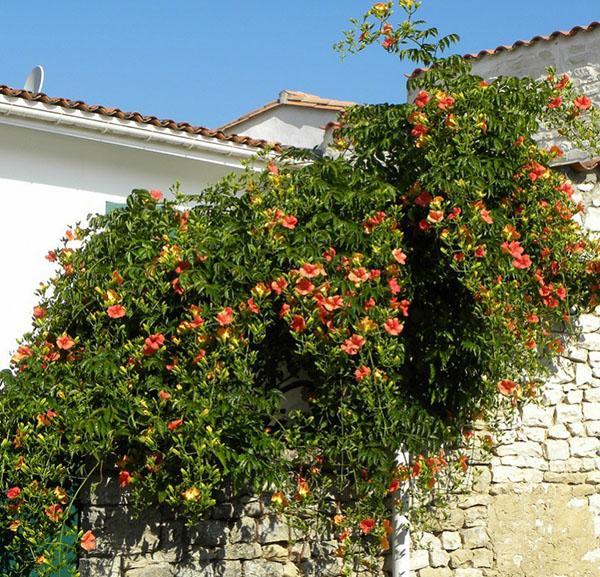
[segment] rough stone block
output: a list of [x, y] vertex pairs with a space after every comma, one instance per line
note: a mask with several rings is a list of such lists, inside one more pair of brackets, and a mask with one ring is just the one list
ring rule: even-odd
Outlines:
[[487, 507], [483, 506], [476, 506], [464, 510], [465, 516], [465, 527], [472, 527], [485, 525], [488, 513]]
[[591, 402], [595, 403], [600, 402], [600, 388], [596, 387], [590, 387], [584, 391], [584, 400], [587, 402]]
[[584, 419], [587, 420], [600, 420], [600, 403], [585, 402], [582, 404]]
[[472, 560], [473, 556], [472, 550], [466, 549], [459, 549], [450, 553], [450, 560], [449, 564], [451, 568], [455, 569], [470, 562]]
[[556, 417], [557, 423], [566, 423], [579, 422], [582, 418], [581, 407], [578, 405], [560, 404], [556, 406]]
[[486, 528], [478, 526], [463, 530], [461, 534], [465, 549], [474, 549], [486, 546], [489, 541], [489, 537], [487, 533]]
[[262, 553], [263, 558], [268, 559], [266, 560], [282, 563], [286, 563], [289, 558], [289, 554], [288, 549], [277, 544], [271, 544], [264, 547]]
[[582, 342], [581, 346], [589, 351], [600, 351], [600, 333], [586, 333]]
[[580, 347], [575, 346], [571, 345], [565, 350], [564, 356], [571, 361], [576, 362], [585, 363], [588, 358], [588, 351]]
[[411, 551], [410, 556], [410, 566], [411, 570], [416, 571], [425, 567], [429, 566], [429, 551], [420, 549], [422, 550], [415, 550]]
[[549, 440], [544, 443], [544, 451], [545, 457], [549, 460], [564, 460], [569, 458], [570, 454], [569, 443], [563, 440]]
[[160, 563], [156, 564], [151, 564], [143, 565], [124, 571], [124, 577], [176, 577], [178, 573], [176, 566], [165, 563]]
[[122, 577], [121, 566], [121, 556], [115, 556], [108, 558], [94, 558], [84, 557], [79, 560], [79, 565], [80, 577], [96, 577], [100, 576], [105, 577]]
[[519, 455], [527, 457], [542, 457], [542, 450], [539, 443], [528, 441], [524, 441], [522, 442], [514, 442], [510, 444], [498, 446], [495, 451], [498, 456], [502, 457], [512, 455]]
[[421, 570], [418, 577], [453, 577], [453, 571], [447, 568], [433, 568], [429, 567]]
[[572, 455], [576, 457], [590, 457], [595, 456], [600, 446], [600, 439], [593, 437], [579, 437], [570, 439], [569, 442]]
[[576, 390], [569, 391], [567, 394], [567, 403], [577, 405], [582, 402], [583, 398], [583, 391], [580, 389], [574, 389]]
[[[240, 577], [242, 574], [242, 566], [241, 562], [237, 561], [222, 561], [222, 562], [214, 564], [213, 569], [214, 577]], [[247, 562], [251, 565], [255, 564], [252, 562]]]
[[547, 427], [552, 425], [553, 409], [532, 404], [524, 406], [522, 413], [522, 423], [526, 426], [540, 426]]
[[262, 547], [257, 543], [238, 543], [234, 544], [228, 543], [224, 547], [217, 549], [215, 558], [227, 560], [251, 560], [260, 558], [262, 553]]
[[441, 535], [441, 539], [442, 547], [447, 551], [454, 551], [460, 548], [462, 544], [459, 532], [453, 531], [444, 531]]
[[248, 517], [243, 517], [236, 521], [233, 525], [230, 532], [230, 540], [234, 543], [242, 542], [247, 543], [254, 541], [257, 536], [257, 523], [255, 519]]
[[222, 546], [228, 541], [229, 530], [225, 522], [217, 520], [204, 520], [189, 529], [188, 534], [191, 545], [198, 545], [209, 548]]
[[472, 561], [475, 568], [492, 568], [494, 560], [492, 551], [485, 548], [479, 549], [473, 549], [473, 557]]
[[277, 516], [272, 515], [264, 518], [259, 521], [258, 530], [258, 540], [261, 544], [279, 542], [286, 542], [290, 540], [290, 528], [284, 521]]
[[260, 501], [256, 499], [246, 502], [244, 509], [244, 514], [250, 517], [258, 517], [262, 515], [262, 507]]
[[290, 562], [287, 563], [283, 565], [283, 570], [282, 577], [301, 577], [301, 574], [299, 569], [294, 563]]
[[548, 437], [551, 439], [567, 439], [571, 436], [568, 430], [563, 424], [554, 425], [548, 429]]
[[593, 378], [593, 372], [590, 366], [586, 364], [578, 364], [576, 367], [576, 385], [581, 386], [590, 383]]
[[450, 557], [448, 553], [442, 549], [438, 548], [430, 550], [429, 555], [429, 566], [436, 568], [443, 567], [447, 567], [449, 562]]
[[483, 573], [481, 569], [475, 568], [460, 568], [455, 571], [454, 577], [483, 577]]

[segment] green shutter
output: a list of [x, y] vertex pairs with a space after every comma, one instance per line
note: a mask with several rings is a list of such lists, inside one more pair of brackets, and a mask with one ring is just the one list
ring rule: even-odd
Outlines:
[[120, 203], [108, 201], [106, 203], [105, 210], [105, 214], [108, 214], [114, 210], [117, 209], [125, 207], [127, 205], [124, 203]]

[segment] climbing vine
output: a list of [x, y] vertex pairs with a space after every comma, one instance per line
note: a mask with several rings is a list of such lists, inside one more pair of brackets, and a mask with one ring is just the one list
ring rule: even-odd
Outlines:
[[[540, 149], [533, 138], [541, 122], [588, 136], [590, 100], [574, 93], [568, 78], [551, 75], [541, 81], [501, 78], [491, 84], [469, 74], [461, 60], [440, 60], [434, 53], [452, 43], [413, 19], [416, 3], [400, 0], [407, 19], [398, 29], [391, 26], [392, 3], [376, 3], [348, 39], [350, 49], [381, 41], [385, 49], [425, 63], [430, 69], [418, 73], [416, 99], [411, 104], [353, 107], [342, 117], [334, 139], [341, 154], [309, 158], [296, 152], [263, 159], [267, 168], [230, 176], [199, 196], [187, 196], [175, 188], [167, 200], [160, 191], [134, 190], [124, 208], [73, 227], [46, 258], [57, 265], [57, 274], [40, 290], [31, 332], [25, 336], [3, 378], [0, 400], [0, 539], [2, 576], [48, 575], [72, 558], [72, 547], [60, 536], [78, 533], [72, 507], [87, 479], [102, 470], [116, 473], [121, 488], [139, 508], [167, 504], [192, 521], [214, 507], [219, 491], [270, 493], [274, 507], [302, 519], [310, 518], [339, 541], [338, 556], [368, 565], [390, 546], [390, 510], [398, 489], [408, 486], [421, 496], [446, 491], [467, 469], [471, 422], [505, 411], [538, 394], [547, 360], [562, 350], [561, 334], [571, 329], [573, 316], [596, 304], [600, 262], [597, 245], [584, 234], [574, 218], [582, 210], [567, 179], [549, 167], [562, 151]], [[302, 383], [303, 402], [283, 411], [283, 385], [295, 377]], [[80, 554], [93, 550], [102, 536], [89, 532], [76, 536]], [[413, 456], [408, 466], [396, 465], [399, 446]], [[411, 41], [418, 52], [400, 52]]]

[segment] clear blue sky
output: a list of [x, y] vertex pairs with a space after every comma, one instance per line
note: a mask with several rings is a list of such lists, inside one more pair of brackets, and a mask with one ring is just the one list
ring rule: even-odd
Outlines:
[[[49, 1], [31, 0], [27, 2], [2, 2], [0, 32], [4, 47], [0, 55], [0, 83], [22, 88], [27, 73], [35, 64], [43, 64], [46, 70], [45, 93], [214, 127], [276, 97], [280, 89], [291, 88], [335, 98], [366, 102], [401, 101], [404, 97], [404, 74], [410, 70], [378, 49], [341, 61], [330, 46], [340, 38], [350, 16], [358, 16], [372, 3], [364, 0], [159, 0]], [[424, 0], [422, 15], [444, 33], [457, 32], [462, 37], [457, 52], [472, 52], [600, 20], [600, 0]]]

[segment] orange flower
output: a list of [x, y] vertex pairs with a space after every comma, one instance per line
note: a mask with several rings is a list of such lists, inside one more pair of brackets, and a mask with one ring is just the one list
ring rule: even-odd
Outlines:
[[15, 487], [10, 488], [7, 492], [7, 499], [10, 500], [15, 500], [19, 498], [21, 494], [21, 488], [15, 486]]
[[585, 111], [592, 107], [592, 103], [591, 99], [584, 95], [582, 95], [575, 99], [573, 103], [575, 108], [576, 109], [580, 111]]
[[484, 258], [486, 255], [487, 250], [485, 245], [481, 245], [477, 247], [476, 247], [474, 252], [474, 256], [477, 258]]
[[60, 503], [64, 505], [68, 502], [68, 495], [66, 491], [61, 487], [56, 487], [53, 489], [53, 493], [59, 502]]
[[359, 522], [359, 527], [362, 533], [366, 535], [370, 533], [375, 529], [376, 523], [375, 519], [370, 518], [366, 518]]
[[291, 230], [293, 230], [296, 226], [298, 221], [296, 217], [292, 215], [288, 215], [282, 218], [281, 225], [285, 228]]
[[342, 542], [347, 539], [350, 535], [350, 531], [351, 530], [347, 529], [338, 535], [338, 541]]
[[163, 345], [165, 341], [165, 337], [159, 333], [151, 335], [145, 339], [143, 350], [143, 356], [150, 356], [156, 353]]
[[357, 334], [353, 334], [350, 338], [345, 340], [340, 346], [341, 350], [347, 354], [352, 356], [357, 354], [367, 341], [362, 336]]
[[357, 381], [358, 382], [360, 382], [371, 374], [371, 370], [369, 367], [362, 365], [355, 370], [354, 374]]
[[246, 304], [249, 311], [255, 314], [257, 314], [260, 312], [260, 308], [256, 304], [254, 301], [253, 297], [252, 297], [247, 300]]
[[427, 221], [430, 223], [437, 223], [441, 222], [444, 218], [444, 211], [439, 210], [430, 210], [430, 211], [427, 217]]
[[480, 210], [480, 214], [481, 218], [485, 223], [489, 224], [493, 224], [493, 219], [490, 214], [489, 210], [488, 210], [484, 208]]
[[392, 336], [397, 336], [401, 334], [404, 328], [404, 325], [394, 318], [390, 318], [385, 321], [384, 326], [385, 331]]
[[517, 383], [513, 381], [508, 379], [504, 379], [499, 382], [497, 386], [498, 392], [503, 395], [508, 396], [512, 395], [517, 387]]
[[563, 103], [563, 98], [559, 96], [558, 96], [551, 98], [547, 106], [550, 109], [554, 109], [560, 107]]
[[64, 350], [68, 350], [72, 348], [75, 344], [74, 340], [69, 336], [67, 334], [63, 334], [63, 335], [57, 338], [56, 341], [56, 346], [60, 349]]
[[201, 493], [199, 489], [195, 487], [192, 487], [182, 492], [182, 496], [184, 500], [189, 502], [194, 501], [198, 501], [201, 495]]
[[88, 552], [92, 551], [96, 549], [96, 538], [92, 531], [88, 529], [83, 535], [81, 539], [80, 544], [81, 548]]
[[272, 291], [279, 295], [287, 288], [288, 284], [285, 278], [281, 277], [280, 278], [273, 281], [271, 283], [270, 287]]
[[295, 499], [300, 500], [306, 498], [310, 493], [310, 488], [306, 480], [302, 477], [298, 477], [297, 484], [297, 490], [295, 494]]
[[295, 289], [298, 294], [302, 296], [308, 295], [314, 290], [314, 286], [307, 278], [303, 278], [297, 282]]
[[305, 321], [303, 317], [299, 315], [294, 315], [291, 320], [290, 323], [291, 330], [297, 333], [302, 333], [305, 329], [306, 325]]
[[284, 493], [280, 491], [277, 491], [271, 496], [271, 500], [275, 505], [280, 507], [284, 507], [288, 505], [288, 501]]
[[23, 523], [19, 520], [14, 519], [9, 523], [8, 528], [11, 531], [16, 533], [21, 525]]
[[325, 271], [322, 265], [318, 264], [317, 265], [309, 263], [305, 263], [299, 270], [301, 275], [306, 278], [314, 278], [321, 275], [326, 275]]
[[400, 249], [393, 249], [392, 254], [394, 258], [398, 263], [403, 265], [406, 263], [407, 255]]
[[46, 309], [42, 307], [38, 306], [35, 306], [33, 310], [33, 314], [34, 318], [39, 319], [44, 318], [46, 315]]
[[11, 357], [11, 361], [16, 364], [20, 363], [22, 361], [27, 358], [31, 357], [32, 353], [31, 348], [26, 345], [22, 345], [18, 347], [18, 348], [16, 353]]
[[183, 419], [177, 419], [168, 423], [167, 427], [169, 431], [174, 431], [178, 429], [183, 423]]
[[414, 201], [416, 205], [426, 208], [430, 205], [433, 199], [433, 197], [427, 191], [423, 191], [416, 197]]
[[126, 310], [122, 305], [118, 305], [109, 306], [107, 310], [107, 314], [110, 318], [114, 319], [118, 319], [121, 318], [125, 316], [127, 311]]
[[267, 166], [267, 170], [270, 174], [274, 176], [278, 176], [279, 174], [279, 170], [277, 166], [274, 161], [270, 160]]
[[431, 97], [427, 91], [421, 90], [415, 99], [414, 103], [417, 107], [418, 108], [422, 109], [423, 108], [428, 104], [431, 99]]
[[151, 191], [150, 189], [150, 195], [152, 199], [158, 202], [158, 201], [162, 200], [164, 195], [163, 194], [160, 190], [156, 189], [152, 189]]
[[121, 489], [123, 489], [127, 487], [133, 482], [133, 478], [129, 472], [124, 470], [119, 473], [119, 485]]
[[455, 103], [455, 99], [451, 96], [447, 95], [443, 95], [439, 100], [437, 106], [440, 110], [445, 111], [446, 111], [453, 107]]
[[348, 274], [348, 279], [357, 286], [364, 282], [368, 281], [370, 277], [370, 274], [365, 267], [360, 267], [352, 270]]
[[218, 324], [223, 327], [230, 325], [233, 321], [234, 312], [231, 307], [226, 307], [220, 312], [215, 316], [215, 318]]
[[513, 259], [512, 263], [515, 268], [520, 269], [525, 269], [529, 268], [532, 264], [531, 258], [526, 254], [524, 254], [519, 257], [514, 259]]
[[63, 515], [63, 510], [61, 506], [57, 504], [53, 504], [46, 507], [44, 511], [46, 515], [52, 522], [56, 522], [60, 521]]

